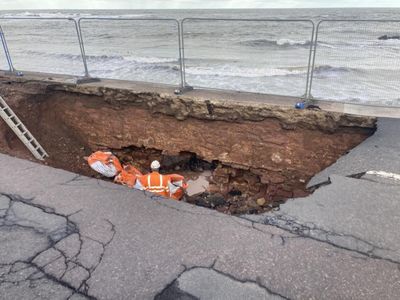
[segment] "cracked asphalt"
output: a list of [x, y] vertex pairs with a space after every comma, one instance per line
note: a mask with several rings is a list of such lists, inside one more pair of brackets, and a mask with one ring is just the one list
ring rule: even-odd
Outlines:
[[[334, 165], [314, 182], [323, 183], [311, 196], [286, 202], [279, 211], [263, 215], [235, 217], [222, 214], [208, 209], [149, 195], [138, 191], [0, 154], [0, 294], [2, 299], [258, 299], [398, 299], [400, 295], [400, 239], [398, 234], [400, 185], [395, 182], [364, 175], [352, 179], [351, 175], [368, 171], [370, 166], [361, 161], [371, 159], [380, 160], [379, 152], [373, 152], [374, 157], [362, 157], [370, 154], [362, 147], [374, 145], [374, 136], [337, 162], [346, 167], [346, 160], [357, 158], [360, 162], [359, 168], [348, 170]], [[398, 127], [398, 121], [380, 120], [381, 128], [389, 128], [390, 143], [385, 144], [385, 131], [378, 130], [381, 150], [389, 147], [394, 159], [400, 153], [394, 140], [399, 136], [393, 126]], [[388, 168], [375, 163], [374, 169], [395, 172], [395, 162]]]

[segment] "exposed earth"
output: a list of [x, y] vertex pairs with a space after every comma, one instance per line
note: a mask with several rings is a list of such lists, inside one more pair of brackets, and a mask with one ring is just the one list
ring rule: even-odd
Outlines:
[[[146, 173], [152, 159], [160, 160], [163, 167], [162, 171], [178, 173], [193, 179], [205, 171], [211, 171], [207, 190], [186, 198], [186, 201], [230, 214], [257, 213], [270, 210], [289, 198], [307, 196], [310, 192], [306, 186], [311, 177], [328, 166], [372, 134], [375, 130], [375, 119], [317, 110], [296, 110], [291, 107], [269, 105], [259, 103], [245, 104], [233, 101], [199, 101], [188, 96], [179, 96], [153, 92], [145, 92], [126, 89], [61, 82], [29, 80], [23, 77], [11, 79], [6, 76], [0, 78], [1, 94], [50, 155], [45, 164], [84, 175], [99, 178], [86, 164], [84, 157], [97, 150], [110, 149], [125, 163], [131, 163]], [[30, 154], [10, 129], [0, 122], [0, 151], [23, 158], [31, 158]]]

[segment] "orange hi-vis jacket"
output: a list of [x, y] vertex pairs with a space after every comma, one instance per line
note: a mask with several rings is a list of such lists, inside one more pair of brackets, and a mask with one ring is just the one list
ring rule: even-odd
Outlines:
[[169, 197], [169, 189], [168, 184], [169, 180], [168, 176], [164, 175], [154, 171], [150, 173], [143, 176], [139, 179], [141, 183], [145, 190], [165, 197]]
[[142, 176], [139, 180], [144, 189], [150, 192], [155, 193], [162, 196], [172, 198], [176, 200], [180, 200], [184, 193], [184, 188], [186, 188], [186, 184], [183, 182], [184, 178], [183, 176], [176, 174], [171, 174], [163, 175], [158, 172], [153, 171], [153, 172]]

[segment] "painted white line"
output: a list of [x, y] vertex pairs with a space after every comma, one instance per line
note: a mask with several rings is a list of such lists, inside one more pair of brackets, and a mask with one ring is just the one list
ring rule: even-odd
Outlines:
[[375, 175], [381, 177], [395, 180], [399, 180], [400, 182], [400, 174], [393, 173], [382, 171], [378, 171], [370, 170], [372, 171], [367, 171], [366, 174], [371, 175]]

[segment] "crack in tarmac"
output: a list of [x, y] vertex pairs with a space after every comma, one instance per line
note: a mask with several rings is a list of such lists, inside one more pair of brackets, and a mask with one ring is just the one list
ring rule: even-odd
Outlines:
[[156, 300], [167, 300], [171, 294], [182, 292], [191, 299], [199, 299], [186, 291], [180, 290], [178, 284], [180, 277], [186, 272], [197, 269], [204, 269], [213, 271], [233, 281], [243, 283], [241, 284], [251, 283], [256, 285], [260, 288], [266, 291], [268, 294], [279, 297], [282, 299], [290, 300], [291, 299], [281, 294], [274, 291], [262, 284], [260, 279], [255, 280], [247, 279], [242, 280], [235, 277], [228, 273], [226, 273], [216, 268], [217, 259], [215, 259], [211, 265], [207, 266], [195, 266], [187, 267], [186, 265], [182, 265], [183, 269], [180, 273], [178, 273], [176, 277], [161, 290], [154, 298]]
[[[297, 222], [293, 219], [285, 219], [285, 216], [281, 215], [271, 217], [267, 217], [262, 221], [254, 221], [242, 215], [236, 217], [250, 222], [251, 225], [247, 225], [241, 222], [234, 220], [235, 216], [231, 216], [233, 221], [239, 225], [250, 229], [258, 231], [264, 234], [268, 234], [272, 239], [276, 236], [281, 239], [281, 244], [283, 247], [288, 239], [304, 238], [308, 238], [315, 241], [325, 243], [342, 250], [353, 252], [368, 258], [377, 259], [400, 265], [400, 262], [392, 259], [374, 254], [375, 250], [390, 251], [394, 251], [391, 249], [380, 247], [353, 235], [347, 234], [342, 234], [320, 228], [318, 228], [315, 224], [309, 223], [312, 227], [307, 226]], [[218, 213], [211, 210], [212, 213], [196, 213], [176, 207], [170, 206], [166, 203], [164, 198], [157, 195], [148, 195], [143, 191], [145, 196], [147, 196], [161, 206], [180, 212], [195, 215], [202, 215], [214, 217], [226, 217], [227, 215]], [[256, 224], [273, 226], [294, 235], [295, 236], [285, 236], [262, 230], [254, 226]], [[336, 242], [332, 241], [332, 238], [343, 238], [348, 241], [350, 239], [356, 242], [357, 248], [352, 248]], [[362, 172], [346, 176], [347, 177], [360, 179], [366, 172]], [[319, 184], [317, 188], [331, 184], [330, 178], [325, 182]], [[362, 247], [370, 249], [364, 251]], [[325, 235], [325, 239], [320, 237]], [[311, 235], [312, 233], [316, 236]]]
[[[115, 225], [108, 220], [104, 220], [109, 224], [111, 235], [108, 240], [104, 241], [97, 240], [90, 237], [82, 235], [77, 224], [68, 218], [80, 212], [81, 210], [75, 212], [68, 215], [64, 215], [56, 212], [53, 208], [34, 203], [32, 199], [25, 199], [18, 195], [13, 195], [0, 193], [0, 197], [5, 197], [8, 201], [8, 206], [4, 214], [0, 215], [0, 229], [11, 230], [15, 228], [21, 229], [25, 231], [29, 231], [46, 238], [47, 242], [37, 251], [33, 255], [12, 261], [13, 262], [0, 263], [0, 286], [7, 284], [19, 285], [24, 282], [28, 282], [30, 288], [34, 288], [39, 281], [48, 280], [56, 285], [60, 285], [69, 290], [71, 294], [65, 299], [69, 299], [76, 294], [91, 299], [97, 299], [89, 294], [90, 287], [88, 282], [92, 277], [93, 273], [101, 263], [104, 257], [107, 247], [112, 241], [116, 233]], [[90, 240], [98, 244], [101, 248], [100, 254], [95, 264], [89, 267], [80, 262], [83, 246], [86, 240]], [[62, 249], [59, 243], [73, 236], [77, 234], [78, 242], [78, 251], [72, 256]], [[37, 220], [50, 216], [57, 219], [59, 223], [57, 228], [44, 228], [39, 221], [32, 220], [27, 219], [34, 214]], [[67, 275], [78, 268], [86, 274], [80, 280], [77, 285], [66, 279]], [[60, 260], [64, 265], [62, 274], [59, 276], [48, 270], [52, 265]], [[25, 218], [22, 210], [22, 217], [19, 217], [19, 213], [15, 211], [14, 205], [19, 205], [20, 209], [28, 209], [28, 218]], [[41, 259], [47, 259], [51, 250], [57, 253], [56, 257], [48, 260], [43, 264], [39, 263]], [[21, 275], [21, 271], [32, 270], [30, 274]], [[33, 210], [39, 210], [43, 215], [37, 215]], [[16, 271], [16, 266], [23, 264], [24, 268], [18, 268]], [[18, 275], [21, 278], [12, 278]]]
[[[399, 265], [400, 262], [392, 259], [374, 254], [375, 250], [392, 251], [394, 250], [375, 245], [367, 241], [350, 234], [342, 234], [320, 228], [318, 228], [314, 223], [308, 223], [310, 226], [296, 222], [295, 219], [285, 215], [277, 215], [273, 216], [268, 216], [262, 221], [256, 222], [246, 218], [245, 216], [241, 216], [243, 219], [260, 224], [273, 226], [290, 233], [302, 238], [308, 238], [316, 241], [325, 243], [340, 249], [352, 252], [374, 259], [378, 259]], [[355, 249], [331, 240], [335, 238], [344, 238], [345, 242], [354, 241], [357, 245]], [[367, 251], [361, 248], [369, 248]]]

